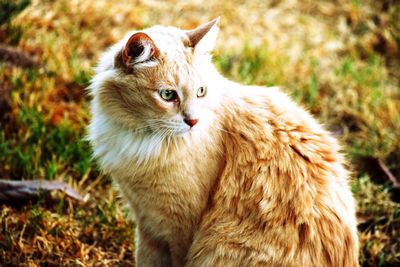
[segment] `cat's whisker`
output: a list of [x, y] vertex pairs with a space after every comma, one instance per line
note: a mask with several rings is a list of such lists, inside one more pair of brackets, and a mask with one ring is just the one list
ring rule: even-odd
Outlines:
[[160, 123], [166, 126], [171, 126], [173, 127], [182, 125], [182, 122], [181, 121], [173, 120], [168, 120], [154, 119], [150, 119], [147, 121], [151, 122]]
[[163, 137], [165, 130], [164, 130], [161, 128], [159, 128], [156, 134], [156, 147], [160, 148], [161, 144], [162, 146]]
[[167, 151], [168, 151], [171, 141], [172, 137], [171, 139], [173, 133], [171, 129], [168, 129], [167, 132], [168, 133], [167, 140]]
[[[135, 134], [144, 133], [148, 130], [151, 130], [151, 126], [155, 127], [157, 125], [152, 124], [148, 124], [141, 127], [137, 128], [136, 128], [128, 133]], [[117, 133], [113, 135], [102, 136], [98, 138], [98, 140], [103, 141], [107, 141], [111, 139], [118, 138], [116, 137], [121, 137], [122, 135], [121, 133]]]

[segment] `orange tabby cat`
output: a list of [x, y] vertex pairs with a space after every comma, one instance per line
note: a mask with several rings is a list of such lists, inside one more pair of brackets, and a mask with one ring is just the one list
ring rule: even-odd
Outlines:
[[218, 18], [189, 32], [172, 27], [156, 26], [142, 31], [130, 33], [102, 56], [90, 89], [93, 98], [91, 108], [93, 118], [89, 127], [89, 136], [102, 170], [111, 175], [135, 216], [137, 224], [137, 266], [333, 266], [358, 266], [358, 247], [354, 201], [347, 182], [348, 174], [343, 165], [343, 158], [336, 140], [313, 119], [308, 112], [299, 107], [277, 88], [266, 88], [240, 85], [223, 78], [212, 65], [210, 56], [218, 31]]

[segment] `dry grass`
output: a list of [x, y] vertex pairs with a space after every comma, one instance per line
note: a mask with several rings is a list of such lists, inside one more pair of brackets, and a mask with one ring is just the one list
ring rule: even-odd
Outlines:
[[358, 211], [362, 261], [364, 266], [398, 266], [400, 262], [400, 218], [399, 191], [394, 189], [377, 162], [381, 160], [396, 177], [400, 176], [400, 2], [392, 0], [336, 1], [287, 0], [281, 1], [208, 1], [206, 6], [197, 1], [104, 1], [50, 0], [34, 2], [8, 24], [0, 26], [0, 42], [15, 46], [35, 57], [43, 66], [35, 69], [24, 69], [0, 63], [0, 178], [19, 180], [37, 178], [64, 180], [90, 198], [88, 203], [77, 203], [61, 195], [55, 200], [41, 198], [38, 203], [20, 207], [3, 205], [0, 217], [0, 265], [15, 266], [128, 266], [134, 262], [133, 256], [134, 244], [133, 223], [126, 220], [126, 214], [107, 178], [100, 175], [90, 157], [90, 147], [83, 139], [88, 118], [87, 97], [84, 92], [99, 54], [129, 30], [160, 24], [189, 28], [218, 16], [222, 16], [221, 31], [215, 55], [215, 63], [223, 73], [232, 79], [248, 84], [280, 85], [300, 103], [306, 107], [340, 138], [355, 170], [353, 190], [359, 202]]

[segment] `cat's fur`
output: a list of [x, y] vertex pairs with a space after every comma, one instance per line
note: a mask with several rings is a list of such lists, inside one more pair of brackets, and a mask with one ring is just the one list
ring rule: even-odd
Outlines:
[[[137, 266], [333, 266], [358, 266], [358, 246], [354, 202], [347, 180], [348, 176], [336, 140], [313, 119], [308, 112], [299, 107], [277, 88], [266, 88], [240, 85], [224, 79], [212, 65], [209, 54], [214, 44], [218, 29], [216, 20], [191, 31], [185, 31], [172, 27], [156, 26], [137, 33], [131, 32], [102, 56], [90, 89], [93, 96], [91, 110], [93, 117], [89, 129], [89, 136], [102, 169], [113, 177], [137, 220]], [[160, 97], [158, 89], [169, 88], [177, 91], [180, 102], [167, 102]], [[195, 93], [200, 86], [208, 86], [207, 96], [198, 98]], [[192, 129], [183, 120], [188, 117], [200, 120]]]

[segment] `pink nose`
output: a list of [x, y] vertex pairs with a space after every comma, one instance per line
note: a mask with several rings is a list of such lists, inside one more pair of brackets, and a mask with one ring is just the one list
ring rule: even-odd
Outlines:
[[184, 119], [184, 122], [190, 126], [191, 127], [193, 127], [196, 123], [197, 125], [198, 120], [199, 119]]

